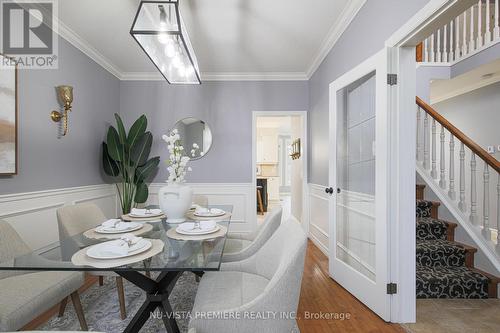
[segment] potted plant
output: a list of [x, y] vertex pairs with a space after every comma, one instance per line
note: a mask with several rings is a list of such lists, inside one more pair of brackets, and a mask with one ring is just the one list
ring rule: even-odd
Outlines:
[[[193, 170], [187, 165], [190, 159], [185, 153], [185, 149], [183, 146], [177, 129], [173, 129], [168, 135], [163, 135], [162, 138], [167, 144], [167, 148], [170, 154], [167, 168], [169, 175], [166, 186], [160, 188], [158, 195], [159, 203], [160, 207], [167, 217], [167, 223], [180, 223], [185, 221], [185, 214], [191, 206], [193, 193], [191, 188], [185, 184], [185, 177], [188, 172]], [[195, 142], [190, 152], [192, 156], [200, 148]]]
[[106, 142], [103, 142], [103, 157], [102, 155], [103, 168], [106, 174], [119, 179], [119, 183], [115, 183], [117, 187], [123, 214], [128, 214], [132, 208], [146, 201], [149, 195], [148, 186], [146, 182], [157, 168], [160, 160], [159, 156], [149, 158], [153, 138], [151, 132], [146, 132], [147, 124], [147, 117], [143, 115], [137, 119], [131, 127], [127, 135], [122, 121], [119, 115], [115, 114], [117, 128], [110, 126], [107, 133]]

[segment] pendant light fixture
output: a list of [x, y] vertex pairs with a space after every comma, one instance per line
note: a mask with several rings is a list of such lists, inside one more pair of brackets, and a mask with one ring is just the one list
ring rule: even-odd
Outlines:
[[131, 29], [130, 33], [167, 81], [172, 84], [201, 84], [200, 74], [196, 58], [186, 30], [179, 12], [179, 0], [163, 1], [149, 1], [143, 0], [140, 4]]

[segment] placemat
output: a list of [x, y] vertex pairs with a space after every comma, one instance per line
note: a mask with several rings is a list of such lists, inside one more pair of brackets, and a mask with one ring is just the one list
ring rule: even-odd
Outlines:
[[211, 239], [219, 237], [223, 237], [227, 232], [227, 228], [225, 226], [219, 225], [220, 229], [217, 232], [209, 234], [201, 235], [186, 235], [180, 234], [176, 232], [176, 228], [172, 228], [168, 230], [166, 234], [170, 238], [178, 240], [202, 240]]
[[132, 256], [124, 258], [116, 259], [95, 259], [91, 258], [86, 255], [87, 248], [82, 249], [77, 252], [73, 255], [71, 260], [74, 265], [79, 266], [89, 266], [97, 268], [109, 268], [118, 267], [135, 263], [148, 259], [162, 252], [163, 250], [164, 244], [162, 240], [154, 239], [147, 239], [152, 242], [152, 246], [149, 250], [139, 254]]
[[121, 219], [125, 221], [135, 222], [146, 221], [160, 221], [165, 218], [166, 218], [166, 215], [164, 214], [158, 216], [152, 217], [132, 217], [127, 214], [121, 216]]
[[227, 212], [224, 215], [216, 217], [201, 217], [194, 215], [194, 213], [193, 211], [189, 211], [186, 213], [186, 217], [191, 220], [195, 220], [206, 221], [212, 220], [221, 221], [229, 219], [231, 217], [231, 213]]
[[[118, 239], [122, 237], [127, 232], [116, 234], [107, 234], [97, 233], [94, 228], [83, 233], [84, 236], [91, 239]], [[143, 235], [152, 230], [153, 230], [153, 226], [149, 224], [145, 223], [144, 223], [142, 228], [128, 233], [135, 235], [133, 236], [139, 236]]]

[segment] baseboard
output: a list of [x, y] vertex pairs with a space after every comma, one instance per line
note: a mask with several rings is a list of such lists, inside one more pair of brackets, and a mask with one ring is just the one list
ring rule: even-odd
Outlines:
[[329, 196], [324, 190], [326, 186], [317, 184], [309, 183], [307, 194], [308, 220], [308, 225], [309, 237], [318, 248], [327, 256], [329, 252], [329, 205]]

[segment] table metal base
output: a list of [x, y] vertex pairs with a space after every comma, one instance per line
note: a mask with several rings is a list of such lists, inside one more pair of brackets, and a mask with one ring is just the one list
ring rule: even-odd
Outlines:
[[168, 297], [172, 290], [178, 278], [182, 275], [182, 271], [175, 271], [163, 272], [155, 279], [146, 276], [141, 273], [134, 271], [117, 271], [116, 273], [132, 283], [146, 292], [146, 300], [134, 316], [124, 331], [126, 333], [132, 333], [139, 332], [146, 322], [152, 315], [157, 308], [160, 310], [162, 319], [168, 333], [180, 333], [179, 329], [170, 303]]

